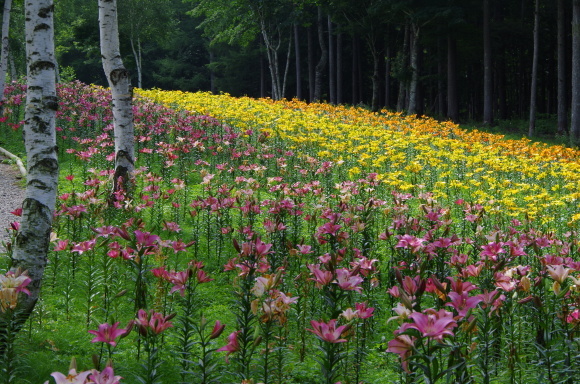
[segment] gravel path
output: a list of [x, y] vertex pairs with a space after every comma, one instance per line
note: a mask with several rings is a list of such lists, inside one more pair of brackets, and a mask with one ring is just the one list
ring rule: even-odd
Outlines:
[[[7, 164], [0, 163], [0, 253], [4, 249], [1, 244], [2, 241], [5, 241], [9, 238], [5, 228], [9, 227], [9, 222], [18, 221], [18, 217], [10, 213], [11, 212], [20, 207], [24, 198], [24, 189], [21, 184], [22, 180], [22, 176], [15, 166]], [[4, 160], [1, 156], [0, 160]]]

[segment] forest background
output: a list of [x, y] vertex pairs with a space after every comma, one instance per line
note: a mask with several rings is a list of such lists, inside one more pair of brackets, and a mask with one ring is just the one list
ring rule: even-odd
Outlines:
[[[383, 108], [406, 111], [456, 121], [481, 123], [491, 126], [507, 120], [512, 122], [531, 118], [531, 94], [537, 94], [532, 118], [552, 118], [548, 124], [539, 124], [536, 134], [565, 135], [577, 123], [569, 119], [573, 93], [573, 10], [580, 14], [580, 3], [569, 0], [546, 1], [452, 0], [320, 0], [201, 0], [123, 0], [118, 3], [121, 49], [125, 65], [131, 72], [133, 86], [170, 90], [226, 92], [236, 96], [295, 98], [367, 106], [375, 111]], [[55, 6], [55, 37], [60, 76], [65, 80], [78, 79], [85, 83], [106, 84], [100, 57], [97, 1], [57, 0]], [[14, 3], [10, 35], [10, 76], [16, 80], [25, 74], [25, 62], [22, 0]], [[533, 72], [535, 9], [537, 5], [538, 17], [535, 76]], [[531, 92], [535, 77], [537, 90]]]

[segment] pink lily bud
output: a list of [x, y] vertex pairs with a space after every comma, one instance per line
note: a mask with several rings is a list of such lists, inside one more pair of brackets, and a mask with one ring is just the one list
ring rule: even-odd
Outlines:
[[217, 320], [210, 335], [210, 339], [214, 339], [220, 336], [224, 330], [226, 325], [221, 323], [219, 320]]

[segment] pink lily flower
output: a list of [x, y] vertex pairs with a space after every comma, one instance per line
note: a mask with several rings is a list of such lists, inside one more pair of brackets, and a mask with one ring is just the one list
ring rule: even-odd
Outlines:
[[115, 376], [112, 366], [108, 366], [100, 372], [94, 369], [90, 372], [93, 372], [89, 378], [93, 384], [120, 384], [121, 376]]
[[311, 325], [314, 329], [307, 329], [307, 331], [314, 333], [320, 340], [331, 343], [338, 343], [347, 342], [347, 339], [340, 338], [343, 332], [345, 332], [350, 327], [347, 325], [336, 327], [337, 319], [332, 319], [327, 323], [311, 320]]
[[447, 295], [452, 301], [444, 305], [448, 306], [452, 306], [458, 313], [459, 317], [464, 318], [467, 314], [469, 310], [476, 307], [483, 299], [479, 295], [475, 296], [469, 296], [467, 291], [465, 291], [460, 294], [456, 292], [451, 292]]
[[362, 302], [364, 303], [355, 303], [355, 307], [357, 312], [357, 316], [361, 319], [366, 319], [372, 317], [375, 308], [371, 307], [367, 307], [367, 302]]
[[213, 328], [209, 338], [212, 339], [214, 339], [220, 336], [225, 328], [226, 325], [221, 323], [221, 321], [217, 320]]
[[138, 312], [136, 321], [135, 322], [139, 328], [141, 334], [146, 334], [150, 329], [153, 334], [157, 335], [159, 334], [168, 328], [173, 326], [169, 320], [173, 316], [164, 316], [160, 313], [155, 312], [152, 310], [148, 312], [141, 308]]
[[118, 328], [120, 322], [116, 322], [112, 325], [107, 324], [109, 323], [100, 324], [97, 330], [89, 330], [88, 332], [96, 336], [91, 342], [93, 343], [100, 342], [106, 343], [112, 345], [113, 347], [117, 345], [115, 339], [122, 336], [126, 334], [131, 330], [128, 329]]
[[[78, 373], [75, 368], [69, 370], [68, 375], [65, 375], [59, 372], [54, 372], [50, 375], [55, 379], [56, 384], [84, 384], [88, 376], [93, 372], [89, 371], [91, 370]], [[47, 380], [45, 383], [46, 384], [50, 383]]]
[[403, 369], [408, 373], [410, 373], [407, 360], [412, 354], [414, 346], [415, 338], [407, 335], [399, 335], [394, 338], [388, 342], [388, 348], [386, 352], [394, 353], [399, 355], [401, 359]]
[[315, 277], [311, 278], [316, 282], [317, 287], [320, 288], [331, 283], [333, 276], [332, 277], [332, 272], [323, 270], [320, 269], [320, 265], [316, 265], [312, 264], [307, 266]]
[[218, 352], [223, 351], [227, 352], [226, 357], [226, 362], [228, 362], [228, 356], [231, 354], [240, 350], [240, 346], [238, 340], [238, 334], [242, 331], [235, 331], [230, 334], [227, 339], [228, 339], [228, 344], [221, 348], [217, 349]]
[[346, 290], [355, 291], [361, 293], [363, 289], [360, 285], [364, 280], [361, 276], [353, 276], [349, 270], [343, 268], [336, 270], [336, 282], [341, 289]]
[[428, 309], [423, 312], [415, 312], [408, 316], [415, 322], [413, 323], [408, 323], [403, 326], [405, 329], [410, 328], [418, 330], [423, 335], [421, 336], [441, 341], [443, 337], [447, 335], [452, 336], [454, 335], [452, 331], [457, 325], [452, 313], [443, 309], [436, 311], [433, 309]]

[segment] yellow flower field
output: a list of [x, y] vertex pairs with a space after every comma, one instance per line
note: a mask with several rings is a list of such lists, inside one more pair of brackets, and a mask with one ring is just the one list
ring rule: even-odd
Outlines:
[[363, 109], [323, 104], [307, 104], [298, 100], [276, 102], [269, 99], [234, 98], [228, 95], [214, 95], [207, 93], [186, 93], [178, 91], [138, 90], [137, 94], [176, 108], [209, 115], [241, 130], [258, 130], [270, 133], [275, 139], [282, 140], [289, 149], [335, 163], [351, 178], [358, 178], [367, 173], [375, 172], [383, 182], [400, 191], [432, 191], [441, 202], [451, 202], [459, 198], [483, 204], [488, 213], [500, 213], [519, 218], [529, 217], [538, 220], [549, 228], [567, 226], [575, 227], [580, 219], [580, 151], [569, 148], [533, 143], [526, 139], [506, 140], [503, 136], [476, 131], [467, 131], [450, 122], [440, 122], [427, 118], [416, 118], [386, 111], [376, 114]]

